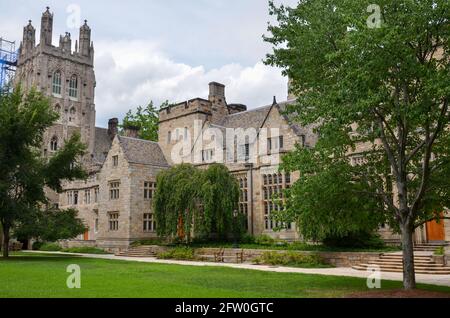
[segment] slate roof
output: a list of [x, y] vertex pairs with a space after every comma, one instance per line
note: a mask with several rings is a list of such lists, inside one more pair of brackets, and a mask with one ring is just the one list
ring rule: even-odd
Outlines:
[[168, 167], [169, 166], [158, 143], [151, 141], [121, 136], [118, 136], [120, 143], [125, 155], [125, 157], [129, 163], [149, 165]]
[[281, 116], [287, 121], [297, 136], [304, 135], [307, 128], [302, 127], [295, 122], [295, 114], [285, 114], [288, 105], [294, 104], [296, 100], [289, 100], [284, 102], [265, 106], [246, 111], [233, 114], [229, 115], [224, 118], [219, 122], [211, 126], [227, 128], [245, 128], [243, 129], [253, 128], [257, 129], [261, 128], [270, 111], [273, 107], [277, 107], [280, 111]]
[[96, 127], [95, 129], [94, 152], [93, 156], [94, 155], [93, 159], [95, 164], [102, 165], [106, 159], [106, 157], [111, 147], [112, 141], [108, 133], [108, 129], [104, 128]]
[[217, 123], [217, 125], [228, 128], [245, 128], [243, 129], [252, 128], [256, 128], [256, 129], [260, 128], [268, 114], [272, 106], [265, 106], [258, 108], [254, 109], [229, 115], [225, 117]]

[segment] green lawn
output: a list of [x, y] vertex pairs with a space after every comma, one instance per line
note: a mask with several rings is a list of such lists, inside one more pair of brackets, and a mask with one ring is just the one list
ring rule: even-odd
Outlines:
[[[72, 256], [26, 255], [20, 254], [7, 259], [0, 258], [0, 297], [162, 297], [188, 298], [197, 297], [243, 298], [250, 297], [340, 297], [359, 291], [367, 291], [365, 279], [314, 275], [264, 272], [217, 267], [199, 267], [91, 259]], [[65, 268], [70, 264], [78, 264], [81, 268], [81, 289], [67, 289], [66, 282], [68, 275]], [[383, 281], [381, 286], [385, 289], [401, 288], [401, 282]], [[450, 292], [450, 288], [433, 286], [419, 286], [423, 289]]]

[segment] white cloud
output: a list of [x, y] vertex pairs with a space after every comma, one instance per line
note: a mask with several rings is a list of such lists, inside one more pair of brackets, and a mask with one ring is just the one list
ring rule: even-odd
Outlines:
[[286, 79], [281, 76], [281, 71], [259, 62], [248, 68], [236, 63], [224, 65], [218, 68], [208, 70], [201, 66], [193, 66], [173, 61], [163, 52], [158, 44], [147, 41], [133, 40], [134, 41], [96, 42], [96, 53], [95, 68], [97, 80], [96, 99], [98, 125], [105, 126], [108, 118], [115, 117], [123, 117], [127, 110], [147, 103], [152, 99], [157, 106], [164, 101], [178, 102], [197, 97], [207, 98], [208, 92], [208, 83], [212, 81], [220, 82], [226, 85], [227, 99], [228, 103], [242, 103], [251, 108], [268, 104], [272, 101], [272, 97], [276, 95], [279, 100], [284, 100], [287, 94]]

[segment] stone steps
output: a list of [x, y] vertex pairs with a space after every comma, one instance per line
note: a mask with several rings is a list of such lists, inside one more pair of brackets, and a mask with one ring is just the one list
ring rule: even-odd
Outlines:
[[136, 247], [132, 247], [124, 251], [117, 253], [116, 256], [131, 257], [156, 257], [156, 253], [154, 251], [154, 247], [152, 246], [138, 246]]
[[446, 243], [427, 243], [423, 244], [418, 244], [414, 246], [414, 250], [417, 251], [427, 251], [434, 252], [437, 248], [449, 245]]
[[[450, 275], [450, 267], [446, 267], [440, 266], [442, 267], [425, 267], [421, 268], [415, 267], [415, 272], [418, 274], [444, 275]], [[403, 266], [392, 266], [382, 265], [384, 266], [380, 266], [380, 270], [383, 272], [403, 272]], [[351, 268], [358, 270], [365, 271], [372, 266], [370, 265], [372, 264], [359, 264], [361, 265], [354, 266]]]
[[[370, 261], [364, 264], [360, 264], [351, 268], [363, 271], [367, 271], [367, 269], [374, 266], [378, 266], [382, 272], [403, 272], [403, 259], [401, 254], [382, 254], [378, 260]], [[450, 267], [435, 263], [432, 259], [431, 254], [430, 256], [422, 255], [415, 255], [414, 257], [415, 269], [416, 273], [421, 274], [448, 275], [450, 275]]]

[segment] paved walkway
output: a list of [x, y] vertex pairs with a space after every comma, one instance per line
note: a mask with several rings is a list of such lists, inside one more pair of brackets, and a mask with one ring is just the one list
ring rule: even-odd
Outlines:
[[[89, 258], [125, 261], [131, 261], [149, 263], [170, 264], [196, 266], [207, 266], [226, 267], [240, 269], [258, 270], [270, 272], [291, 273], [316, 274], [321, 275], [353, 277], [366, 278], [373, 273], [371, 272], [360, 271], [345, 267], [337, 268], [322, 268], [310, 269], [304, 268], [282, 267], [260, 265], [225, 263], [219, 263], [195, 261], [162, 260], [152, 257], [127, 257], [117, 256], [109, 254], [105, 255], [89, 254], [78, 254], [58, 252], [28, 251], [24, 252], [31, 253], [62, 254], [65, 255], [79, 256]], [[417, 283], [437, 285], [450, 287], [450, 275], [438, 275], [416, 274], [416, 279]], [[395, 273], [381, 272], [381, 279], [384, 280], [402, 281], [402, 273]]]

